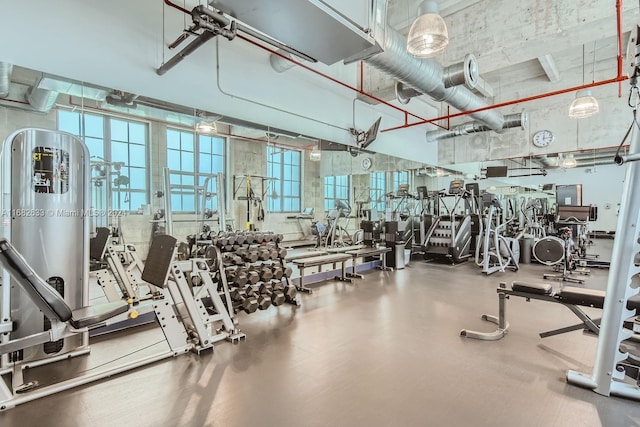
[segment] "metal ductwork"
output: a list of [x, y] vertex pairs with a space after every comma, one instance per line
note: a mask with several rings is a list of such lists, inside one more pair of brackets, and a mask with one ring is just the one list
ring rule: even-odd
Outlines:
[[40, 112], [49, 112], [54, 106], [56, 102], [57, 98], [59, 94], [58, 92], [40, 88], [36, 87], [31, 87], [27, 93], [27, 100], [32, 107], [36, 110]]
[[427, 131], [426, 136], [427, 142], [434, 142], [438, 140], [487, 131], [492, 130], [499, 132], [506, 129], [520, 127], [524, 130], [528, 121], [528, 113], [524, 110], [523, 112], [509, 115], [503, 117], [503, 124], [502, 128], [498, 130], [490, 128], [484, 123], [477, 121], [470, 122], [454, 126], [447, 130], [441, 130]]
[[[435, 101], [445, 102], [461, 111], [475, 110], [490, 106], [465, 86], [447, 86], [459, 82], [466, 76], [477, 75], [477, 69], [472, 58], [468, 56], [463, 63], [445, 69], [434, 60], [417, 58], [409, 54], [406, 50], [406, 38], [396, 31], [387, 26], [385, 32], [384, 52], [364, 60], [369, 64], [385, 72], [398, 79], [403, 85], [416, 91], [431, 96]], [[490, 129], [496, 131], [502, 130], [505, 122], [503, 115], [494, 110], [486, 110], [470, 114], [473, 118], [481, 122]]]
[[9, 91], [11, 79], [11, 76], [13, 68], [13, 64], [5, 62], [0, 62], [0, 98], [5, 98], [9, 95]]

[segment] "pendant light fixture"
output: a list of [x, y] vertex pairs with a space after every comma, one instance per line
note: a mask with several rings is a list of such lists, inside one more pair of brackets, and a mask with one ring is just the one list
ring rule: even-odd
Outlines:
[[418, 16], [411, 26], [407, 40], [407, 51], [414, 56], [424, 58], [434, 56], [444, 50], [449, 41], [447, 28], [446, 24], [439, 13], [439, 8], [437, 2], [433, 0], [424, 0], [420, 5], [418, 9]]
[[[593, 116], [599, 112], [599, 105], [597, 100], [592, 94], [591, 89], [586, 89], [576, 92], [576, 98], [572, 103], [569, 110], [569, 117], [573, 119], [578, 119]], [[594, 41], [593, 69], [592, 67], [592, 80], [594, 79], [595, 69], [595, 52], [596, 46]], [[583, 44], [583, 86], [584, 84], [584, 61], [585, 53]]]

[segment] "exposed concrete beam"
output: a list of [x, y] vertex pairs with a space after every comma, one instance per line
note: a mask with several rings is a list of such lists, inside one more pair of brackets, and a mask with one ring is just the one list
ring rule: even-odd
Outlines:
[[560, 80], [560, 74], [558, 70], [557, 66], [553, 57], [551, 54], [545, 54], [537, 58], [549, 80], [549, 81], [554, 82]]
[[439, 3], [440, 12], [441, 16], [446, 17], [465, 9], [475, 4], [480, 2], [482, 0], [446, 0]]
[[494, 96], [494, 91], [492, 86], [485, 80], [480, 76], [479, 75], [476, 87], [473, 89], [485, 97], [489, 98], [493, 98]]

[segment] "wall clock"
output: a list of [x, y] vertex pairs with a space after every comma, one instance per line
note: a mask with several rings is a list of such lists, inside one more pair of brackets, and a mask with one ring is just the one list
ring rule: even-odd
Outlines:
[[548, 130], [540, 130], [533, 135], [532, 140], [533, 145], [537, 147], [542, 148], [549, 146], [554, 140], [554, 135], [552, 131]]
[[362, 159], [361, 164], [362, 168], [366, 170], [370, 169], [372, 165], [372, 161], [371, 158], [367, 157], [366, 157]]

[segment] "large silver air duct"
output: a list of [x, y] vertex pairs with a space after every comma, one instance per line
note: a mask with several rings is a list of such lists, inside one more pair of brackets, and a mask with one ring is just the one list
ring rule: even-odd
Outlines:
[[13, 64], [5, 62], [0, 62], [0, 98], [6, 98], [9, 94], [9, 89], [11, 80], [11, 76], [13, 68]]
[[498, 130], [489, 128], [487, 125], [478, 121], [470, 122], [454, 126], [447, 130], [441, 130], [427, 131], [426, 136], [427, 142], [434, 142], [438, 140], [487, 131], [491, 130], [495, 130], [499, 132], [505, 129], [520, 127], [525, 130], [528, 119], [528, 113], [524, 110], [523, 112], [509, 115], [503, 117], [503, 127]]
[[[369, 64], [394, 77], [403, 83], [404, 87], [428, 95], [436, 101], [445, 102], [461, 111], [466, 111], [479, 109], [489, 106], [486, 102], [472, 92], [467, 87], [460, 85], [451, 86], [451, 84], [459, 84], [465, 75], [477, 75], [477, 70], [470, 69], [475, 63], [471, 58], [467, 57], [464, 62], [445, 69], [434, 60], [417, 58], [409, 54], [406, 50], [406, 38], [388, 26], [385, 29], [384, 51], [365, 60]], [[499, 131], [503, 129], [504, 121], [503, 115], [494, 110], [486, 110], [470, 114], [471, 116], [492, 130]]]

